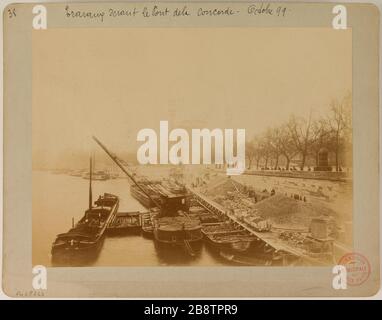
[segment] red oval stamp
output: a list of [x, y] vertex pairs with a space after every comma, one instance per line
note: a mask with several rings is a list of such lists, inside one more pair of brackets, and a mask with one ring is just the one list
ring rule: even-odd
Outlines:
[[357, 286], [362, 284], [368, 279], [370, 275], [371, 269], [370, 263], [366, 257], [358, 253], [348, 253], [343, 256], [340, 260], [338, 264], [342, 265], [346, 268], [347, 274], [347, 284], [351, 286]]

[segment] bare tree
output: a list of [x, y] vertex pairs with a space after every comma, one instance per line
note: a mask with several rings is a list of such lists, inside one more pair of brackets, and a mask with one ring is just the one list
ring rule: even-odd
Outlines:
[[255, 153], [254, 158], [256, 162], [256, 168], [258, 171], [260, 162], [263, 157], [263, 151], [260, 139], [257, 137], [256, 137], [252, 140], [255, 149]]
[[312, 124], [312, 136], [311, 140], [312, 142], [310, 146], [311, 152], [315, 159], [316, 166], [318, 166], [319, 157], [319, 153], [321, 149], [325, 147], [329, 149], [331, 149], [330, 145], [331, 139], [331, 130], [330, 125], [328, 120], [324, 118], [322, 118], [315, 120]]
[[330, 104], [331, 113], [328, 120], [333, 134], [334, 147], [336, 171], [339, 171], [340, 165], [339, 161], [339, 157], [341, 150], [344, 145], [344, 141], [347, 137], [349, 133], [351, 126], [351, 112], [352, 100], [351, 93], [349, 93], [340, 101], [333, 99]]
[[268, 163], [272, 154], [272, 149], [270, 143], [269, 136], [266, 131], [266, 133], [260, 138], [260, 147], [262, 155], [262, 157], [264, 160], [264, 167], [266, 168], [268, 167]]
[[280, 137], [279, 142], [281, 154], [285, 157], [286, 161], [286, 169], [289, 170], [290, 162], [293, 158], [298, 152], [298, 151], [295, 147], [292, 137], [291, 133], [287, 125], [284, 125], [280, 127]]
[[287, 170], [289, 170], [290, 163], [296, 155], [300, 154], [301, 160], [300, 170], [304, 169], [308, 156], [314, 156], [317, 167], [318, 165], [318, 155], [320, 150], [324, 147], [335, 154], [336, 162], [336, 170], [339, 171], [341, 154], [346, 152], [347, 148], [351, 145], [351, 95], [349, 92], [341, 101], [333, 100], [330, 105], [330, 116], [312, 120], [312, 114], [310, 111], [308, 119], [300, 118], [292, 115], [287, 122], [280, 126], [268, 129], [261, 135], [256, 137], [246, 144], [249, 167], [256, 161], [256, 168], [259, 169], [259, 164], [263, 159], [263, 166], [267, 169], [269, 164], [278, 168], [280, 156], [285, 157]]
[[247, 168], [250, 169], [253, 161], [255, 157], [256, 153], [255, 145], [253, 140], [251, 141], [247, 141], [246, 144], [245, 149], [246, 157], [248, 160], [248, 164]]
[[278, 167], [279, 162], [279, 158], [281, 154], [281, 139], [282, 131], [280, 127], [276, 127], [274, 128], [268, 129], [267, 134], [267, 140], [269, 144], [271, 154], [272, 154], [275, 161], [275, 169], [279, 168]]
[[308, 154], [309, 148], [311, 141], [311, 112], [310, 112], [308, 120], [301, 118], [297, 119], [296, 117], [292, 115], [287, 124], [288, 129], [292, 139], [294, 145], [301, 155], [301, 164], [300, 169], [303, 170], [306, 160]]

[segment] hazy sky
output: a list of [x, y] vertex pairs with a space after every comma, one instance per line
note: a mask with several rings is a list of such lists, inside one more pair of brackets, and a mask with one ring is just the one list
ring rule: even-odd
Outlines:
[[261, 132], [271, 125], [276, 125], [286, 120], [291, 113], [303, 116], [308, 114], [311, 107], [315, 114], [326, 113], [331, 98], [341, 98], [352, 88], [351, 49], [351, 30], [275, 28], [128, 28], [124, 29], [50, 29], [33, 33], [33, 155], [35, 159], [54, 158], [63, 150], [89, 150], [95, 147], [90, 135], [95, 134], [115, 151], [137, 151], [136, 133], [142, 128], [153, 128], [159, 130], [159, 120], [169, 120], [175, 127], [191, 120], [190, 127], [246, 128], [248, 136]]

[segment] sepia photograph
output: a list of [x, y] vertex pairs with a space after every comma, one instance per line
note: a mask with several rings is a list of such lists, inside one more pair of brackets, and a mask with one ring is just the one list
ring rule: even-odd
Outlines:
[[[76, 298], [135, 299], [134, 306], [141, 316], [224, 315], [240, 316], [244, 306], [234, 303], [177, 303], [178, 298], [202, 299], [315, 298], [374, 297], [380, 289], [380, 140], [379, 81], [380, 7], [370, 3], [222, 2], [218, 1], [92, 2], [31, 2], [25, 3], [6, 3], [3, 7], [3, 211], [1, 245], [1, 291], [10, 299], [71, 299]], [[135, 302], [154, 298], [174, 301], [160, 302]]]
[[33, 167], [33, 264], [60, 266], [319, 266], [331, 265], [352, 249], [352, 30], [339, 32], [328, 28], [170, 28], [126, 29], [47, 30], [33, 33], [32, 63], [33, 71], [32, 139]]

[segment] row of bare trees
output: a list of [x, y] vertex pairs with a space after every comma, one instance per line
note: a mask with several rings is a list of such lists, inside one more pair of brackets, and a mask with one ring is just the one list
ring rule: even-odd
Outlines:
[[295, 115], [291, 115], [288, 121], [276, 127], [269, 128], [262, 134], [255, 137], [246, 143], [246, 150], [247, 164], [248, 168], [255, 166], [258, 170], [260, 167], [267, 168], [271, 165], [272, 168], [278, 168], [281, 160], [288, 171], [292, 160], [298, 160], [300, 169], [303, 170], [307, 164], [308, 159], [314, 159], [316, 167], [318, 164], [318, 157], [319, 151], [323, 148], [327, 149], [334, 159], [334, 164], [336, 171], [340, 170], [343, 161], [347, 150], [351, 150], [352, 137], [351, 124], [351, 106], [352, 108], [351, 94], [349, 93], [341, 100], [333, 99], [330, 104], [330, 113], [326, 116], [314, 118], [311, 111], [308, 118], [296, 117]]

